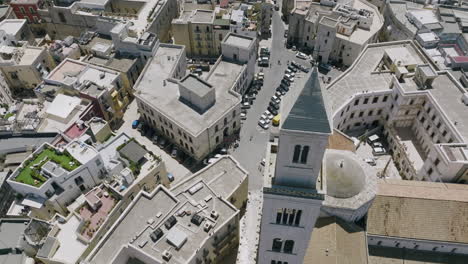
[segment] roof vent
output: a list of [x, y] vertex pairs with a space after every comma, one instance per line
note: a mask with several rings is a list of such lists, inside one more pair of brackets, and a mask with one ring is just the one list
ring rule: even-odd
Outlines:
[[212, 210], [210, 216], [212, 218], [216, 220], [218, 219], [219, 215], [219, 213], [214, 210]]
[[150, 237], [154, 243], [155, 242], [158, 241], [163, 235], [164, 234], [163, 231], [159, 228], [158, 228], [152, 233], [151, 233]]
[[169, 261], [171, 259], [172, 255], [168, 250], [164, 250], [166, 251], [163, 251], [162, 256], [165, 261]]
[[194, 214], [191, 219], [191, 223], [196, 224], [194, 225], [200, 226], [200, 224], [204, 221], [205, 217], [198, 214]]
[[205, 223], [203, 228], [205, 232], [209, 232], [213, 226], [214, 225], [210, 222], [207, 222]]
[[167, 229], [171, 229], [177, 222], [177, 218], [176, 220], [175, 216], [173, 216], [169, 217], [166, 221], [165, 224], [164, 224]]
[[104, 71], [103, 73], [102, 71], [99, 75], [100, 79], [104, 79], [105, 75]]

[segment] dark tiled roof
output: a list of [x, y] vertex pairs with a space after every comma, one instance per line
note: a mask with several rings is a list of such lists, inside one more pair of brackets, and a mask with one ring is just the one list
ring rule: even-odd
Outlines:
[[317, 68], [314, 68], [300, 94], [293, 106], [281, 129], [301, 131], [324, 133], [331, 133], [331, 130], [324, 102], [322, 91], [318, 77], [318, 73]]

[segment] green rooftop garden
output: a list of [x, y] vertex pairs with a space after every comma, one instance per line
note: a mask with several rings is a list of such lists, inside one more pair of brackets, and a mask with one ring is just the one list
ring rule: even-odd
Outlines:
[[71, 171], [79, 167], [81, 164], [76, 160], [66, 151], [62, 152], [56, 150], [49, 147], [45, 147], [40, 153], [34, 154], [32, 158], [25, 162], [24, 166], [18, 175], [15, 179], [15, 181], [31, 185], [36, 187], [40, 187], [43, 183], [47, 181], [47, 178], [43, 176], [40, 172], [41, 168], [46, 162], [51, 161], [60, 165], [64, 170]]

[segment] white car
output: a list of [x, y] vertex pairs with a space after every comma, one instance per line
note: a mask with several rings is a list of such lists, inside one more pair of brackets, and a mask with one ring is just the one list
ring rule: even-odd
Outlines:
[[288, 69], [290, 68], [286, 69], [285, 74], [288, 74], [292, 76], [293, 77], [295, 77], [295, 73], [290, 69]]
[[279, 104], [281, 102], [281, 98], [276, 96], [273, 96], [271, 99], [272, 102], [274, 102], [274, 104]]
[[290, 82], [294, 82], [294, 76], [293, 76], [290, 74], [285, 74], [284, 77], [286, 79]]
[[373, 149], [373, 153], [375, 156], [384, 155], [386, 154], [386, 150], [384, 148], [380, 147], [374, 147]]
[[270, 121], [271, 120], [274, 118], [274, 115], [268, 111], [265, 111], [264, 113]]
[[376, 162], [374, 158], [367, 158], [363, 160], [365, 161], [365, 162], [372, 166], [376, 166]]
[[265, 130], [269, 128], [269, 124], [264, 120], [259, 120], [258, 125], [264, 129], [265, 129]]
[[264, 120], [267, 121], [268, 119], [267, 115], [263, 114], [260, 116], [260, 120]]
[[308, 58], [307, 55], [301, 52], [297, 52], [296, 55], [297, 58], [304, 59], [304, 60]]
[[246, 120], [247, 118], [247, 117], [246, 113], [241, 113], [240, 116], [241, 120]]

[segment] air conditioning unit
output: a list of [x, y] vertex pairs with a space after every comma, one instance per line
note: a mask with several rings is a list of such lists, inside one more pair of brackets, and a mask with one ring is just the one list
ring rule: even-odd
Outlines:
[[171, 259], [172, 255], [168, 250], [164, 250], [166, 251], [163, 251], [162, 256], [165, 261], [169, 261]]
[[205, 223], [203, 228], [205, 232], [209, 232], [209, 231], [213, 226], [214, 225], [210, 222], [207, 222]]

